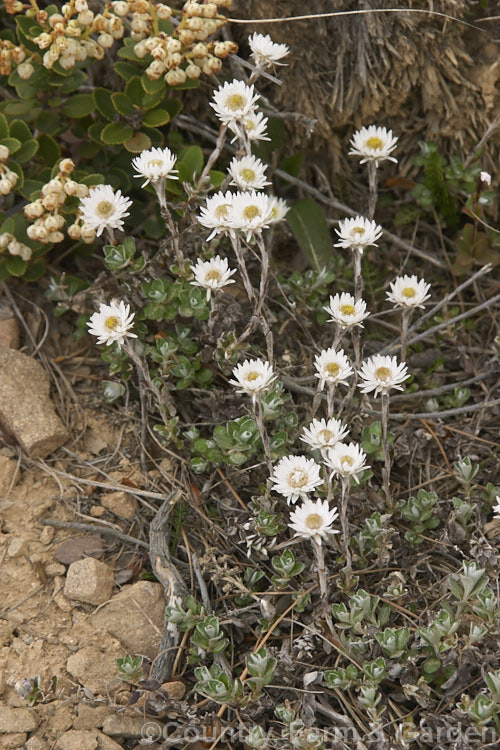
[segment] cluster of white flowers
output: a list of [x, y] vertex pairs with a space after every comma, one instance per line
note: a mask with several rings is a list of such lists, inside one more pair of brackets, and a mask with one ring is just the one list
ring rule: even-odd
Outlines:
[[229, 383], [235, 386], [238, 393], [245, 393], [251, 396], [254, 401], [258, 398], [260, 394], [270, 389], [277, 377], [274, 373], [272, 368], [269, 362], [260, 360], [246, 360], [234, 368], [233, 373], [234, 380], [230, 380]]
[[349, 218], [339, 222], [339, 229], [334, 231], [340, 236], [340, 241], [335, 244], [334, 247], [340, 247], [346, 249], [357, 249], [362, 253], [365, 247], [377, 244], [377, 240], [381, 237], [383, 229], [375, 221], [371, 221], [360, 216], [353, 218]]
[[207, 240], [211, 239], [218, 234], [230, 234], [237, 231], [242, 233], [248, 242], [256, 234], [273, 224], [282, 221], [288, 210], [286, 202], [282, 199], [252, 190], [247, 190], [240, 192], [219, 192], [208, 198], [198, 217], [199, 224], [212, 230]]
[[268, 140], [266, 129], [268, 120], [257, 108], [257, 103], [259, 96], [255, 91], [253, 85], [247, 85], [243, 81], [235, 79], [231, 82], [225, 82], [214, 94], [213, 101], [209, 104], [214, 110], [220, 122], [228, 126], [231, 131], [242, 141], [247, 138], [249, 141]]

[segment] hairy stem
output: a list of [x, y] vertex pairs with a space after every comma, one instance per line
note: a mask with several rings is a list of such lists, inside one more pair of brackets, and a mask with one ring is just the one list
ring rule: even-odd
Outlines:
[[269, 438], [265, 426], [262, 411], [261, 403], [258, 396], [252, 400], [252, 403], [256, 422], [260, 433], [264, 449], [266, 464], [269, 474], [271, 475], [273, 471]]
[[347, 510], [350, 487], [350, 476], [342, 477], [341, 488], [341, 495], [339, 513], [342, 531], [342, 546], [346, 564], [346, 571], [349, 578], [352, 568], [352, 559], [350, 549], [350, 540], [349, 527], [347, 515]]
[[368, 165], [369, 195], [368, 212], [368, 219], [373, 220], [375, 212], [377, 200], [377, 167], [375, 166], [375, 162], [369, 160]]
[[391, 503], [390, 478], [391, 462], [387, 435], [388, 431], [389, 407], [389, 394], [386, 392], [382, 392], [381, 397], [381, 415], [382, 437], [382, 445], [384, 453], [384, 467], [382, 471], [383, 490], [386, 497], [387, 502], [390, 507]]

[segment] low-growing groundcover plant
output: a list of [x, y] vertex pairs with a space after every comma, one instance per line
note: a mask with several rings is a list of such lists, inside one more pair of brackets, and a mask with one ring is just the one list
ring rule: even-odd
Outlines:
[[[1, 42], [2, 84], [8, 94], [0, 107], [0, 160], [3, 221], [0, 231], [0, 274], [40, 281], [58, 314], [74, 321], [76, 338], [95, 336], [107, 369], [101, 399], [138, 413], [137, 457], [146, 482], [154, 458], [166, 454], [174, 462], [182, 490], [164, 528], [182, 596], [166, 586], [169, 654], [152, 665], [131, 654], [118, 661], [122, 676], [147, 696], [141, 707], [154, 715], [162, 701], [161, 682], [176, 677], [189, 687], [177, 741], [193, 723], [211, 746], [322, 748], [494, 747], [500, 736], [499, 600], [496, 538], [500, 505], [493, 420], [500, 404], [493, 391], [498, 348], [492, 314], [499, 297], [488, 278], [498, 253], [498, 235], [491, 227], [495, 198], [478, 150], [467, 166], [444, 167], [432, 147], [423, 144], [424, 181], [403, 207], [383, 184], [397, 166], [398, 134], [377, 123], [350, 132], [345, 148], [359, 163], [364, 202], [332, 218], [334, 238], [321, 207], [308, 196], [310, 183], [297, 178], [300, 157], [287, 153], [283, 114], [272, 105], [272, 91], [290, 49], [255, 31], [248, 39], [249, 56], [236, 57], [237, 46], [220, 35], [228, 2], [87, 2], [80, 0], [41, 8], [33, 2], [6, 2]], [[387, 232], [405, 231], [404, 208], [432, 214], [433, 227], [417, 225], [404, 253]], [[290, 257], [300, 247], [312, 269], [290, 272]], [[180, 112], [196, 98], [206, 106], [204, 119]], [[417, 237], [430, 248], [414, 255]], [[154, 518], [149, 509], [141, 529]]]

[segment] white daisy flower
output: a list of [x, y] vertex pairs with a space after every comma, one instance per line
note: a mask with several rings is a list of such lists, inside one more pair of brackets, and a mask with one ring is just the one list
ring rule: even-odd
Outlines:
[[269, 202], [271, 209], [271, 223], [273, 224], [282, 221], [285, 217], [289, 210], [289, 206], [284, 199], [279, 198], [274, 196], [268, 196]]
[[332, 418], [327, 420], [323, 419], [313, 419], [309, 426], [303, 428], [303, 432], [300, 439], [308, 444], [314, 450], [322, 450], [333, 447], [336, 443], [342, 441], [349, 434], [349, 429], [339, 420]]
[[338, 517], [338, 512], [336, 508], [330, 509], [327, 500], [316, 500], [306, 499], [301, 506], [295, 509], [290, 515], [290, 523], [288, 524], [295, 532], [294, 536], [298, 536], [307, 539], [312, 539], [320, 544], [324, 538], [331, 534], [340, 533], [331, 526]]
[[220, 121], [226, 124], [245, 118], [254, 108], [259, 95], [254, 93], [253, 85], [248, 87], [243, 81], [241, 81], [235, 79], [231, 82], [225, 82], [214, 94], [214, 101], [210, 103]]
[[238, 122], [229, 122], [229, 130], [235, 134], [235, 138], [231, 140], [233, 144], [238, 138], [242, 139], [243, 128], [249, 141], [268, 141], [272, 140], [267, 135], [267, 128], [268, 118], [261, 112], [250, 112]]
[[332, 347], [322, 351], [315, 358], [315, 366], [316, 370], [315, 377], [319, 378], [319, 388], [323, 389], [326, 383], [347, 385], [347, 379], [353, 374], [353, 370], [347, 357], [344, 353], [343, 349], [337, 351]]
[[334, 322], [343, 329], [349, 328], [357, 325], [363, 327], [363, 321], [370, 315], [366, 310], [366, 303], [362, 300], [355, 300], [353, 295], [345, 292], [334, 296], [330, 296], [329, 305], [322, 308], [331, 315], [328, 322]]
[[96, 230], [96, 235], [99, 237], [106, 228], [113, 229], [122, 229], [123, 225], [123, 218], [130, 215], [127, 210], [133, 202], [122, 195], [120, 190], [114, 191], [111, 185], [99, 185], [91, 188], [88, 196], [81, 199], [79, 207], [81, 214], [81, 219], [88, 229]]
[[272, 207], [270, 203], [269, 198], [266, 194], [252, 191], [234, 193], [231, 214], [231, 228], [242, 231], [246, 236], [246, 240], [250, 241], [252, 235], [259, 232], [268, 227], [272, 219]]
[[210, 299], [212, 291], [216, 291], [228, 284], [234, 283], [234, 279], [229, 278], [236, 272], [236, 269], [230, 270], [228, 266], [228, 262], [226, 258], [222, 259], [218, 254], [215, 258], [205, 261], [198, 259], [196, 265], [190, 267], [196, 279], [191, 282], [193, 285], [202, 287], [206, 289], [207, 300]]
[[136, 334], [129, 332], [133, 325], [134, 313], [130, 313], [130, 305], [126, 304], [122, 301], [112, 300], [109, 305], [100, 303], [99, 312], [94, 313], [87, 324], [90, 334], [96, 336], [98, 344], [104, 344], [108, 345], [117, 342], [120, 348], [126, 337], [130, 337], [137, 338]]
[[382, 227], [375, 222], [360, 216], [353, 218], [348, 218], [339, 222], [339, 229], [334, 231], [340, 236], [340, 241], [334, 244], [334, 247], [339, 247], [347, 249], [358, 249], [362, 253], [366, 246], [375, 245], [382, 234]]
[[408, 370], [405, 363], [398, 364], [396, 357], [380, 355], [375, 355], [363, 362], [358, 374], [364, 382], [357, 384], [363, 393], [368, 393], [374, 390], [374, 397], [381, 393], [386, 393], [392, 388], [399, 390], [403, 390], [402, 383], [409, 377]]
[[286, 456], [279, 461], [274, 470], [271, 480], [274, 485], [273, 489], [280, 494], [286, 497], [288, 503], [295, 503], [300, 498], [306, 499], [308, 493], [313, 492], [323, 481], [320, 476], [320, 466], [313, 459], [309, 459], [304, 456]]
[[161, 179], [178, 179], [177, 170], [173, 170], [176, 160], [176, 156], [167, 148], [161, 148], [155, 147], [149, 150], [146, 150], [132, 160], [132, 166], [138, 174], [134, 177], [146, 178], [146, 182], [141, 186], [144, 187], [151, 182], [156, 182]]
[[352, 477], [359, 485], [359, 475], [366, 469], [370, 467], [366, 465], [366, 455], [359, 445], [352, 442], [348, 444], [339, 442], [332, 448], [326, 451], [326, 463], [332, 470], [334, 474], [343, 477]]
[[245, 360], [243, 363], [239, 364], [233, 369], [233, 374], [234, 380], [229, 380], [230, 384], [236, 386], [238, 393], [246, 393], [252, 396], [252, 400], [255, 401], [259, 393], [269, 390], [276, 378], [272, 368], [268, 361], [256, 360]]
[[257, 66], [263, 69], [272, 67], [274, 65], [285, 65], [278, 61], [289, 54], [289, 47], [284, 44], [274, 43], [269, 35], [264, 35], [255, 33], [247, 39], [251, 50], [251, 56]]
[[360, 163], [370, 162], [374, 162], [377, 168], [379, 162], [387, 159], [397, 163], [397, 159], [390, 155], [395, 148], [398, 138], [392, 135], [392, 130], [372, 125], [368, 127], [363, 127], [353, 135], [350, 144], [353, 148], [349, 151], [349, 155], [355, 155], [363, 157]]
[[494, 518], [496, 518], [500, 519], [500, 496], [496, 496], [496, 499], [498, 504], [492, 508], [492, 509], [494, 513]]
[[430, 284], [426, 283], [423, 279], [418, 279], [416, 275], [411, 276], [405, 275], [406, 276], [396, 278], [390, 285], [390, 290], [386, 294], [387, 300], [393, 303], [395, 306], [409, 308], [424, 307], [424, 302], [431, 296], [428, 292], [430, 288]]
[[207, 198], [205, 207], [200, 208], [201, 214], [197, 216], [199, 223], [208, 228], [213, 230], [206, 240], [209, 241], [217, 234], [231, 231], [232, 215], [232, 206], [234, 194], [229, 191], [225, 193], [219, 192]]
[[485, 171], [481, 171], [480, 175], [480, 179], [482, 183], [483, 183], [487, 186], [491, 186], [491, 174]]
[[231, 185], [234, 185], [241, 190], [259, 190], [272, 183], [266, 180], [266, 167], [261, 160], [252, 155], [241, 158], [233, 158], [228, 169], [229, 174], [232, 178]]

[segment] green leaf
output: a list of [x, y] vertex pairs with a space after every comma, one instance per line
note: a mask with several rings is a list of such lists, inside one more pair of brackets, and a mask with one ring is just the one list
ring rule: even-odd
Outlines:
[[143, 151], [151, 148], [151, 140], [147, 134], [139, 132], [135, 132], [131, 138], [124, 143], [125, 148], [132, 153], [139, 153]]
[[129, 79], [125, 87], [125, 93], [131, 100], [132, 104], [140, 107], [144, 96], [144, 90], [142, 86], [140, 78], [137, 75]]
[[102, 131], [104, 127], [102, 122], [98, 122], [92, 124], [88, 129], [88, 135], [90, 139], [100, 145], [102, 144], [101, 135]]
[[8, 256], [6, 259], [6, 265], [9, 275], [17, 277], [22, 276], [26, 270], [28, 263], [19, 256]]
[[156, 80], [149, 79], [147, 75], [143, 74], [140, 80], [146, 94], [153, 94], [159, 92], [159, 91], [164, 92], [166, 89], [165, 81], [163, 77]]
[[131, 139], [134, 132], [132, 127], [130, 126], [118, 123], [110, 123], [104, 127], [101, 133], [101, 139], [103, 143], [110, 144], [122, 144]]
[[52, 135], [56, 134], [61, 128], [61, 119], [55, 111], [43, 110], [37, 116], [35, 121], [38, 128], [41, 133]]
[[151, 110], [146, 113], [143, 119], [143, 124], [147, 126], [156, 127], [164, 125], [169, 122], [170, 118], [169, 114], [166, 110], [162, 109], [157, 109], [155, 110]]
[[23, 187], [21, 191], [19, 191], [22, 196], [28, 200], [32, 200], [31, 196], [35, 193], [41, 190], [44, 183], [42, 181], [30, 179], [26, 179], [24, 183]]
[[112, 93], [111, 98], [112, 102], [117, 112], [125, 116], [129, 115], [132, 111], [133, 107], [132, 101], [128, 95], [122, 92], [117, 92], [113, 94]]
[[309, 198], [305, 198], [297, 201], [286, 215], [286, 220], [301, 248], [304, 252], [315, 270], [320, 271], [327, 266], [332, 253], [330, 237], [326, 220], [323, 212], [319, 205]]
[[299, 152], [283, 160], [280, 165], [280, 169], [286, 172], [292, 176], [297, 177], [300, 172], [303, 163], [304, 155], [302, 152]]
[[16, 160], [20, 163], [24, 163], [32, 158], [37, 152], [39, 148], [39, 143], [34, 139], [30, 139], [23, 143], [20, 149], [16, 153]]
[[62, 94], [68, 94], [79, 89], [86, 81], [87, 77], [86, 73], [82, 70], [73, 70], [69, 77], [65, 78], [60, 90]]
[[154, 93], [145, 94], [142, 99], [142, 103], [141, 105], [142, 109], [148, 110], [156, 108], [164, 100], [165, 92], [161, 90]]
[[169, 112], [171, 121], [181, 110], [182, 108], [182, 102], [177, 99], [169, 99], [163, 102], [163, 107]]
[[61, 155], [59, 147], [53, 137], [45, 133], [41, 133], [37, 138], [39, 145], [39, 154], [46, 164], [52, 166], [55, 162], [61, 158]]
[[5, 115], [1, 114], [0, 115], [0, 139], [7, 138], [9, 135], [9, 125]]
[[226, 176], [226, 173], [216, 170], [210, 170], [210, 179], [211, 185], [215, 188], [219, 188]]
[[181, 182], [186, 181], [192, 181], [195, 174], [200, 174], [203, 168], [204, 159], [202, 149], [198, 146], [188, 146], [182, 153], [176, 164], [179, 174], [179, 179]]
[[46, 269], [46, 263], [44, 259], [40, 258], [30, 263], [29, 267], [27, 269], [24, 274], [23, 279], [29, 282], [35, 281], [39, 279], [44, 276]]
[[[16, 119], [11, 122], [9, 135], [12, 137], [17, 139], [23, 143], [28, 140], [32, 139], [32, 134], [30, 129], [24, 121], [19, 119]], [[6, 137], [0, 134], [0, 138]]]
[[94, 97], [90, 94], [76, 94], [67, 98], [62, 107], [63, 113], [68, 117], [85, 117], [94, 111], [96, 105]]
[[3, 103], [2, 109], [5, 114], [13, 116], [26, 114], [32, 112], [34, 107], [37, 104], [33, 101], [29, 101], [17, 99], [13, 99]]
[[134, 76], [136, 76], [139, 71], [135, 66], [128, 62], [122, 61], [117, 61], [113, 67], [116, 73], [126, 80], [128, 80]]
[[112, 102], [110, 90], [100, 87], [94, 88], [94, 97], [96, 106], [99, 112], [108, 120], [112, 120], [115, 116], [115, 109]]
[[103, 184], [105, 183], [105, 178], [101, 174], [97, 173], [92, 173], [81, 179], [80, 182], [90, 187], [91, 186]]
[[0, 145], [6, 146], [9, 150], [9, 154], [13, 154], [21, 148], [21, 142], [16, 138], [6, 137], [8, 138], [4, 138], [0, 141]]

